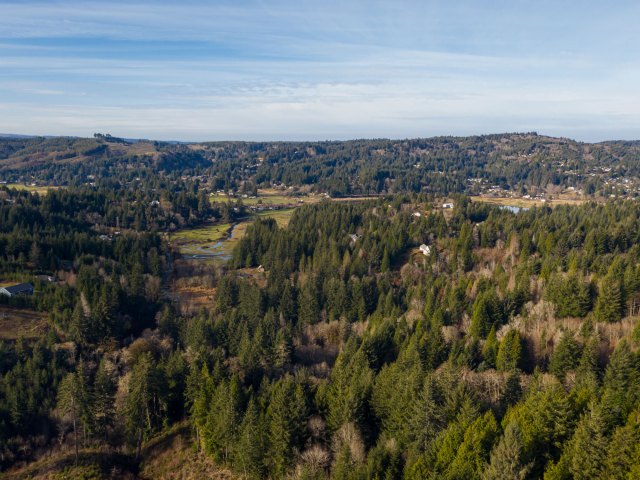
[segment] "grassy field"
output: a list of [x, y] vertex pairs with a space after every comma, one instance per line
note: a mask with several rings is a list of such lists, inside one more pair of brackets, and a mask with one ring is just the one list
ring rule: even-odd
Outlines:
[[183, 230], [170, 234], [169, 238], [172, 243], [177, 246], [181, 254], [186, 255], [210, 255], [223, 254], [222, 249], [223, 240], [226, 239], [232, 227], [230, 223], [207, 226], [193, 229]]
[[584, 204], [585, 200], [570, 198], [559, 198], [548, 200], [545, 202], [535, 199], [500, 197], [476, 196], [472, 196], [471, 201], [481, 202], [503, 206], [510, 206], [522, 208], [531, 208], [537, 206], [576, 205]]
[[[258, 200], [262, 200], [262, 204], [266, 206], [287, 205], [296, 205], [291, 207], [278, 210], [264, 210], [234, 224], [225, 224], [213, 225], [170, 233], [170, 240], [178, 249], [181, 254], [188, 258], [209, 261], [226, 261], [231, 257], [234, 247], [245, 234], [247, 228], [257, 217], [266, 218], [274, 218], [279, 226], [283, 228], [287, 226], [296, 208], [301, 205], [321, 202], [325, 197], [318, 195], [312, 195], [301, 197], [293, 197], [282, 195], [282, 192], [271, 190], [259, 190], [259, 198], [249, 199], [240, 199], [247, 205], [257, 205]], [[237, 200], [239, 197], [230, 197], [220, 194], [211, 195], [212, 201], [220, 201]], [[356, 198], [335, 199], [335, 201], [363, 201], [374, 197]]]
[[291, 209], [286, 209], [270, 211], [262, 212], [257, 215], [263, 218], [274, 218], [280, 227], [286, 227], [288, 224], [295, 209], [296, 208], [289, 208]]
[[24, 190], [41, 195], [45, 195], [49, 190], [60, 188], [61, 187], [49, 186], [34, 186], [22, 184], [14, 183], [9, 183], [1, 185], [0, 186], [4, 186], [8, 188], [11, 188], [19, 190]]
[[182, 255], [203, 260], [225, 261], [229, 259], [236, 244], [245, 234], [247, 228], [258, 216], [264, 218], [274, 218], [280, 227], [286, 227], [295, 208], [265, 211], [245, 219], [235, 224], [217, 224], [193, 229], [183, 230], [170, 234], [169, 239], [176, 246]]
[[28, 338], [36, 338], [42, 335], [47, 327], [47, 315], [43, 313], [25, 309], [20, 309], [2, 306], [0, 306], [0, 339], [7, 340], [14, 340], [21, 337]]
[[241, 200], [243, 204], [248, 206], [261, 205], [269, 206], [278, 205], [285, 205], [294, 204], [298, 202], [297, 198], [280, 195], [260, 195], [254, 198], [249, 197], [245, 198], [240, 196], [231, 197], [227, 195], [217, 193], [210, 196], [211, 202], [224, 202]]
[[273, 189], [259, 189], [256, 197], [252, 198], [248, 197], [244, 198], [240, 195], [231, 197], [225, 194], [217, 193], [210, 195], [211, 202], [224, 202], [241, 200], [244, 205], [249, 206], [263, 205], [268, 206], [299, 205], [319, 202], [325, 197], [318, 195], [288, 196], [281, 191]]

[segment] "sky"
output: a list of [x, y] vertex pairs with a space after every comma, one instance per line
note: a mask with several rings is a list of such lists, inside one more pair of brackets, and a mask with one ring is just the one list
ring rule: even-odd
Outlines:
[[217, 140], [312, 140], [366, 138], [401, 138], [531, 131], [581, 140], [640, 139], [640, 1], [489, 0], [407, 1], [264, 0], [206, 1], [90, 1], [0, 2], [0, 133], [92, 136], [96, 131], [124, 137], [192, 141]]

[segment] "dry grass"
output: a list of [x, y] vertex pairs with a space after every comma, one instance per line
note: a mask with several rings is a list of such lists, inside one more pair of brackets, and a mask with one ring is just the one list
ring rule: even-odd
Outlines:
[[70, 448], [69, 451], [56, 453], [24, 467], [6, 472], [1, 478], [15, 480], [23, 479], [42, 480], [53, 480], [82, 479], [86, 480], [127, 479], [139, 479], [132, 471], [134, 466], [130, 457], [104, 449], [82, 449], [79, 453], [78, 465], [75, 465], [75, 456]]
[[542, 200], [520, 198], [502, 197], [478, 196], [471, 196], [472, 201], [487, 203], [502, 206], [509, 206], [521, 208], [529, 208], [545, 206], [570, 205], [581, 205], [587, 201], [583, 199], [564, 197], [562, 196], [542, 202]]
[[198, 312], [203, 308], [211, 308], [215, 293], [215, 289], [211, 288], [199, 287], [195, 286], [193, 287], [179, 287], [172, 292], [172, 298], [177, 301], [183, 314], [190, 314]]
[[118, 479], [198, 480], [202, 479], [225, 480], [232, 480], [241, 478], [215, 465], [211, 460], [195, 449], [189, 423], [185, 421], [173, 427], [144, 445], [141, 454], [142, 460], [138, 466], [132, 456], [105, 449], [81, 449], [78, 465], [74, 465], [75, 459], [72, 449], [67, 448], [64, 452], [55, 452], [48, 456], [23, 468], [17, 469], [4, 473], [3, 478], [15, 480], [28, 478], [42, 480], [83, 479], [89, 480]]
[[317, 203], [324, 198], [318, 195], [307, 195], [297, 196], [287, 195], [281, 191], [273, 189], [259, 189], [257, 195], [253, 197], [251, 196], [244, 197], [243, 195], [230, 196], [223, 193], [215, 193], [210, 196], [210, 201], [215, 202], [242, 201], [243, 205], [252, 206], [260, 205], [269, 206], [296, 206], [304, 204]]
[[263, 218], [274, 218], [279, 227], [284, 228], [287, 226], [295, 210], [294, 207], [290, 209], [276, 210], [263, 212], [257, 215]]
[[18, 190], [28, 191], [32, 193], [36, 193], [40, 195], [45, 195], [50, 190], [56, 189], [62, 187], [52, 186], [36, 186], [14, 183], [10, 183], [8, 184], [0, 185], [1, 186]]
[[188, 422], [184, 422], [176, 426], [161, 436], [150, 441], [143, 449], [143, 461], [140, 466], [139, 477], [146, 479], [185, 480], [207, 479], [218, 480], [231, 480], [241, 478], [215, 465], [212, 460], [196, 450]]
[[2, 306], [0, 309], [0, 339], [7, 340], [14, 340], [21, 337], [26, 338], [36, 338], [41, 336], [47, 329], [47, 314], [31, 310], [14, 308]]

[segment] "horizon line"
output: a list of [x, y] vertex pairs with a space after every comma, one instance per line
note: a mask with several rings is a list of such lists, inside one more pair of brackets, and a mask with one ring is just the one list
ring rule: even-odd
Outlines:
[[514, 131], [512, 132], [499, 132], [463, 135], [457, 134], [434, 135], [428, 136], [384, 137], [355, 137], [343, 139], [332, 138], [318, 139], [288, 139], [284, 138], [276, 139], [245, 139], [233, 138], [213, 140], [185, 140], [153, 138], [133, 137], [97, 132], [93, 135], [58, 135], [14, 133], [0, 133], [0, 139], [64, 138], [77, 139], [95, 138], [96, 133], [129, 142], [154, 142], [188, 144], [217, 143], [229, 143], [233, 142], [242, 143], [342, 143], [358, 141], [403, 141], [423, 139], [484, 137], [514, 135], [525, 136], [529, 135], [571, 141], [584, 144], [595, 144], [621, 142], [639, 142], [640, 138], [611, 138], [603, 140], [593, 141], [580, 140], [569, 136], [547, 134], [534, 131]]

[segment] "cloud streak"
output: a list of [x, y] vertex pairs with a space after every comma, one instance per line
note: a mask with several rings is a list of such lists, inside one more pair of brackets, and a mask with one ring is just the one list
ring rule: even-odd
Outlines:
[[[640, 11], [631, 2], [598, 17], [601, 32], [612, 29], [608, 22], [617, 21], [616, 35], [578, 44], [600, 6], [587, 6], [579, 16], [586, 24], [571, 28], [558, 19], [542, 15], [546, 1], [527, 15], [517, 14], [518, 2], [480, 11], [475, 2], [460, 2], [445, 8], [441, 2], [399, 2], [392, 8], [385, 2], [330, 3], [319, 8], [318, 3], [268, 2], [200, 3], [82, 2], [57, 1], [52, 3], [0, 2], [4, 22], [0, 26], [0, 131], [25, 133], [89, 135], [98, 130], [120, 135], [189, 140], [226, 139], [315, 139], [369, 137], [400, 137], [530, 130], [591, 140], [640, 137], [640, 94], [636, 91], [640, 76], [636, 60], [639, 35], [627, 16]], [[622, 56], [618, 46], [623, 40], [630, 45]]]

